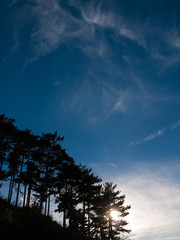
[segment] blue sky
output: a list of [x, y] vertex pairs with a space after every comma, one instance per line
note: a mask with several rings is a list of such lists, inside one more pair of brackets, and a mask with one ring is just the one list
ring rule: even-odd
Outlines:
[[0, 29], [1, 33], [0, 44], [0, 111], [9, 117], [16, 119], [16, 125], [22, 129], [29, 128], [35, 133], [58, 131], [60, 135], [65, 137], [63, 144], [67, 151], [76, 161], [85, 164], [106, 181], [113, 181], [126, 194], [127, 200], [132, 206], [129, 218], [130, 225], [133, 231], [132, 238], [138, 240], [175, 240], [180, 238], [178, 218], [180, 214], [180, 83], [180, 15], [180, 2], [175, 0], [168, 1], [140, 0], [98, 0], [94, 1], [76, 0], [6, 0], [0, 2]]

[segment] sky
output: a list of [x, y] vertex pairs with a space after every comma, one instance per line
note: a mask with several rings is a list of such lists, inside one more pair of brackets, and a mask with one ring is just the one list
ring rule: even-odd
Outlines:
[[122, 193], [126, 195], [126, 204], [131, 204], [131, 209], [128, 217], [129, 227], [132, 231], [131, 238], [135, 240], [175, 240], [180, 239], [180, 225], [179, 221], [180, 211], [180, 43], [180, 2], [175, 0], [86, 0], [2, 0], [0, 6], [0, 114], [4, 113], [7, 117], [16, 119], [16, 125], [21, 129], [31, 129], [34, 134], [58, 131], [59, 135], [64, 137], [63, 147], [67, 148], [67, 153], [75, 159], [76, 163], [81, 163], [92, 169], [104, 182], [111, 181], [117, 184]]

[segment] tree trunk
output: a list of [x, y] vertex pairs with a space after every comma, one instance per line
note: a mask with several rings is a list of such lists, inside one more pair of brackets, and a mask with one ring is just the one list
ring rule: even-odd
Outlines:
[[[66, 228], [66, 209], [64, 209], [63, 216], [63, 228]], [[66, 179], [65, 192], [67, 195], [67, 181]]]
[[[27, 185], [29, 184], [25, 183], [24, 192], [23, 205], [24, 208], [26, 205], [26, 197]], [[30, 159], [30, 155], [28, 155], [27, 162], [28, 165]], [[25, 176], [26, 182], [27, 180], [27, 171]]]
[[20, 189], [20, 183], [19, 181], [18, 185], [16, 197], [16, 201], [15, 206], [16, 208], [18, 204], [19, 193]]
[[3, 162], [5, 161], [1, 160], [0, 168], [0, 172], [2, 170]]
[[40, 202], [40, 208], [42, 214], [43, 206], [43, 199], [41, 195]]
[[64, 208], [63, 217], [63, 228], [66, 228], [66, 210]]
[[[32, 181], [29, 183], [27, 198], [27, 204], [26, 204], [29, 209], [31, 196], [32, 185]], [[31, 170], [30, 174], [31, 172], [30, 176], [31, 180], [33, 177], [32, 171]], [[34, 158], [32, 162], [34, 165]], [[28, 161], [29, 163], [29, 159], [28, 157]]]
[[45, 205], [45, 213], [44, 213], [46, 216], [47, 212], [47, 198], [46, 196]]
[[100, 228], [101, 239], [104, 239], [104, 235], [102, 225]]
[[12, 196], [14, 184], [14, 177], [12, 183], [11, 187], [10, 196], [9, 203], [11, 203]]
[[27, 196], [27, 201], [26, 205], [29, 209], [30, 204], [31, 192], [32, 188], [32, 184], [29, 184]]
[[[16, 201], [15, 205], [17, 208], [19, 195], [20, 187], [20, 183], [21, 185], [20, 179], [19, 179], [17, 191], [16, 197]], [[20, 173], [19, 174], [20, 178], [21, 178], [23, 166], [24, 160], [24, 154], [22, 160], [21, 164]]]
[[10, 200], [10, 195], [12, 183], [12, 176], [11, 176], [9, 185], [8, 198], [8, 204]]
[[112, 240], [112, 220], [110, 216], [109, 221], [109, 240]]
[[82, 231], [83, 236], [85, 232], [85, 201], [83, 201], [83, 218]]
[[23, 203], [23, 207], [25, 207], [26, 196], [27, 184], [25, 184], [24, 188], [24, 192]]
[[0, 163], [1, 161], [0, 166], [0, 172], [2, 170], [3, 166], [3, 164], [5, 160], [6, 151], [4, 150], [3, 149], [3, 154], [2, 152]]
[[11, 202], [12, 195], [13, 191], [14, 181], [14, 176], [11, 176], [11, 178], [9, 186], [8, 200], [9, 205]]
[[48, 200], [48, 209], [47, 214], [49, 217], [50, 213], [50, 195], [49, 193]]
[[89, 211], [90, 207], [90, 204], [88, 202], [88, 237], [90, 240], [90, 215], [89, 217], [90, 213], [90, 209]]

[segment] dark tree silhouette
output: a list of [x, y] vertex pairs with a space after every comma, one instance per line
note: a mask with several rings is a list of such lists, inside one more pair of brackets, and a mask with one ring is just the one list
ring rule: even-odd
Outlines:
[[36, 192], [35, 196], [40, 199], [40, 205], [42, 209], [43, 202], [45, 204], [44, 208], [45, 214], [49, 215], [50, 209], [50, 203], [51, 195], [53, 195], [55, 190], [54, 189], [54, 185], [56, 172], [56, 168], [58, 152], [61, 148], [60, 148], [58, 143], [64, 139], [60, 137], [59, 137], [56, 131], [54, 134], [48, 133], [46, 134], [42, 133], [42, 136], [39, 141], [39, 146], [36, 152], [36, 156], [40, 157], [39, 158], [39, 169], [36, 180], [37, 182], [36, 186], [34, 186], [34, 191]]
[[[14, 137], [16, 133], [17, 129], [14, 125], [15, 120], [7, 118], [3, 113], [1, 116], [0, 114], [0, 181], [5, 180], [7, 176], [6, 177], [6, 172], [7, 171], [3, 170], [3, 164], [4, 164], [8, 163], [6, 162], [7, 158], [7, 154], [11, 149], [14, 141]], [[1, 183], [0, 186], [1, 188]]]
[[100, 187], [100, 185], [96, 185], [101, 182], [101, 180], [98, 176], [94, 176], [91, 169], [88, 169], [84, 166], [82, 166], [81, 169], [80, 183], [78, 187], [79, 197], [79, 202], [82, 203], [83, 222], [82, 223], [82, 234], [88, 236], [90, 239], [91, 233], [91, 227], [90, 227], [92, 219], [91, 218], [91, 207], [93, 203], [94, 197], [99, 193]]
[[[14, 120], [7, 118], [3, 113], [0, 117], [0, 181], [9, 183], [7, 198], [8, 203], [12, 203], [12, 197], [15, 198], [15, 207], [18, 208], [20, 195], [22, 193], [22, 207], [30, 208], [32, 204], [38, 205], [39, 211], [46, 215], [50, 216], [50, 207], [51, 199], [54, 200], [57, 207], [56, 211], [63, 214], [63, 228], [67, 228], [80, 233], [85, 239], [110, 240], [123, 239], [118, 236], [122, 233], [131, 233], [125, 228], [127, 223], [124, 219], [128, 213], [130, 206], [124, 206], [125, 195], [121, 195], [119, 190], [117, 190], [117, 185], [110, 183], [100, 184], [102, 180], [93, 174], [92, 170], [81, 164], [77, 165], [72, 157], [71, 158], [61, 146], [63, 138], [58, 136], [57, 132], [51, 133], [42, 133], [41, 136], [35, 135], [29, 130], [20, 130], [14, 126]], [[112, 210], [118, 211], [119, 215], [119, 220], [115, 222], [110, 215]]]
[[[126, 233], [130, 233], [130, 230], [128, 230], [123, 227], [127, 225], [127, 223], [123, 218], [127, 215], [129, 214], [128, 211], [131, 207], [130, 206], [126, 206], [126, 207], [123, 205], [125, 200], [125, 195], [120, 195], [120, 191], [115, 189], [118, 187], [112, 183], [107, 182], [103, 185], [102, 186], [100, 193], [96, 200], [98, 200], [97, 201], [94, 208], [96, 215], [95, 214], [94, 224], [95, 222], [96, 235], [101, 237], [97, 239], [115, 239], [116, 235], [126, 232]], [[111, 211], [115, 210], [119, 212], [119, 217], [121, 218], [113, 227], [113, 220], [112, 222]]]

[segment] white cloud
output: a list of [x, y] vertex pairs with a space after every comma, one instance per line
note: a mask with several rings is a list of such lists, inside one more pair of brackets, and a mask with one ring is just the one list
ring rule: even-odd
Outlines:
[[90, 57], [94, 57], [98, 56], [101, 57], [105, 57], [106, 59], [107, 55], [108, 51], [109, 53], [108, 47], [105, 41], [102, 36], [102, 38], [100, 39], [97, 38], [96, 41], [92, 41], [88, 43], [90, 44], [81, 45], [83, 46], [78, 46], [83, 52]]
[[161, 129], [154, 133], [149, 135], [142, 140], [140, 140], [132, 142], [129, 144], [130, 146], [139, 144], [149, 141], [153, 140], [158, 137], [162, 135], [166, 132], [166, 129], [164, 128], [162, 129]]
[[143, 140], [143, 142], [150, 141], [164, 134], [166, 131], [165, 129], [161, 129], [159, 130], [155, 133], [148, 136]]
[[161, 129], [154, 133], [149, 135], [142, 140], [140, 140], [132, 142], [129, 144], [130, 146], [139, 144], [149, 141], [153, 140], [158, 137], [162, 136], [164, 134], [168, 131], [170, 131], [179, 127], [180, 125], [180, 120], [179, 120], [173, 124], [169, 127], [168, 127]]
[[62, 42], [66, 27], [67, 23], [66, 22], [67, 16], [63, 9], [58, 5], [58, 1], [54, 0], [52, 5], [52, 1], [47, 0], [43, 2], [39, 2], [36, 7], [32, 9], [34, 14], [37, 19], [37, 24], [33, 30], [31, 36], [33, 51], [38, 55], [44, 55], [54, 50], [59, 47], [60, 42]]
[[[62, 43], [66, 43], [68, 39], [69, 40], [78, 38], [79, 39], [84, 39], [88, 40], [93, 34], [93, 28], [86, 23], [81, 19], [76, 18], [72, 16], [69, 10], [64, 10], [58, 0], [49, 0], [43, 1], [39, 0], [35, 0], [30, 3], [26, 2], [24, 5], [24, 11], [27, 10], [26, 16], [22, 14], [22, 17], [27, 18], [27, 14], [29, 14], [28, 19], [33, 19], [33, 23], [34, 27], [29, 34], [30, 36], [30, 47], [33, 53], [32, 58], [43, 56], [53, 51], [59, 47]], [[22, 24], [23, 20], [20, 21], [22, 22], [17, 24]], [[15, 2], [12, 4], [16, 4], [16, 0]]]
[[[77, 18], [72, 15], [70, 11], [63, 9], [57, 0], [53, 1], [53, 5], [51, 0], [45, 1], [39, 1], [36, 7], [32, 8], [32, 12], [37, 19], [37, 22], [31, 34], [31, 45], [35, 55], [42, 56], [53, 51], [59, 47], [63, 43], [67, 44], [69, 40], [73, 46], [72, 38], [74, 40], [78, 39], [79, 41], [75, 45], [82, 50], [90, 56], [96, 53], [99, 57], [104, 56], [104, 52], [106, 51], [106, 44], [103, 40], [96, 37], [94, 26], [90, 22], [85, 20], [81, 18]], [[81, 6], [75, 3], [75, 7], [78, 11]]]
[[31, 46], [35, 56], [43, 56], [53, 51], [59, 47], [63, 43], [67, 43], [67, 41], [78, 38], [81, 41], [75, 45], [89, 54], [91, 53], [97, 53], [100, 57], [104, 56], [104, 52], [107, 48], [107, 44], [103, 40], [103, 35], [101, 35], [101, 41], [98, 36], [97, 38], [95, 26], [99, 26], [101, 29], [110, 28], [120, 35], [127, 38], [137, 42], [139, 44], [144, 47], [145, 43], [143, 36], [137, 29], [134, 24], [127, 21], [120, 16], [116, 15], [109, 10], [107, 11], [103, 11], [100, 4], [84, 4], [82, 5], [75, 1], [68, 3], [81, 12], [83, 18], [77, 18], [72, 15], [71, 12], [63, 8], [62, 7], [58, 0], [51, 1], [51, 0], [42, 1], [34, 0], [33, 3], [34, 3], [29, 14], [32, 14], [36, 18], [36, 23], [31, 34], [30, 33], [31, 41]]
[[119, 166], [117, 164], [108, 162], [107, 165], [108, 166], [112, 168], [117, 168]]
[[116, 102], [115, 103], [108, 114], [109, 115], [116, 112], [124, 113], [130, 110], [132, 106], [134, 99], [135, 101], [135, 96], [133, 96], [131, 92], [127, 90], [125, 91], [123, 91], [119, 90], [119, 91]]
[[[139, 112], [139, 113], [147, 111], [152, 105], [158, 102], [162, 102], [169, 101], [169, 98], [167, 98], [155, 95], [156, 94], [151, 95], [147, 90], [142, 82], [139, 78], [134, 76], [127, 80], [131, 84], [127, 84], [123, 78], [122, 80], [120, 74], [118, 77], [120, 82], [109, 81], [108, 73], [108, 67], [111, 67], [110, 63], [104, 71], [106, 78], [102, 80], [102, 77], [96, 73], [96, 69], [91, 70], [91, 69], [88, 70], [83, 80], [76, 81], [72, 88], [72, 90], [69, 95], [65, 97], [67, 99], [64, 103], [70, 107], [77, 114], [83, 113], [86, 123], [95, 123], [100, 120], [108, 118], [115, 114], [133, 114]], [[165, 133], [165, 129], [162, 129], [154, 133], [139, 141], [134, 142], [129, 145], [137, 144], [148, 141], [152, 140]], [[111, 77], [114, 79], [114, 76]]]
[[179, 31], [175, 30], [177, 29], [172, 29], [169, 33], [169, 37], [168, 41], [169, 39], [169, 44], [171, 44], [171, 45], [179, 50], [180, 50], [180, 38]]
[[101, 4], [95, 5], [91, 3], [84, 6], [81, 6], [81, 10], [83, 19], [87, 22], [91, 24], [96, 24], [102, 27], [114, 27], [114, 19], [112, 13], [108, 12], [110, 13], [103, 12], [101, 8]]
[[[164, 31], [162, 30], [163, 29], [157, 28], [156, 32], [157, 30], [156, 36], [157, 34], [157, 39], [153, 40], [152, 41], [149, 49], [149, 53], [150, 53], [152, 58], [156, 60], [157, 60], [157, 66], [159, 65], [161, 69], [159, 73], [160, 74], [164, 73], [168, 68], [176, 64], [180, 61], [180, 36], [179, 31], [172, 26], [168, 31]], [[164, 46], [166, 47], [166, 51], [164, 51]]]
[[[117, 15], [113, 10], [103, 8], [101, 2], [91, 1], [87, 2], [81, 1], [68, 0], [67, 4], [74, 7], [82, 16], [78, 18], [72, 15], [70, 10], [62, 7], [61, 1], [55, 0], [48, 0], [44, 1], [40, 0], [31, 0], [31, 5], [28, 1], [25, 5], [29, 5], [28, 13], [34, 16], [36, 20], [36, 23], [30, 35], [31, 37], [31, 46], [35, 55], [33, 57], [46, 55], [59, 47], [61, 43], [66, 43], [70, 40], [75, 39], [79, 39], [79, 43], [76, 43], [76, 47], [80, 48], [89, 55], [97, 53], [98, 56], [103, 57], [108, 48], [107, 44], [103, 38], [103, 33], [101, 37], [97, 36], [97, 30], [96, 26], [101, 30], [109, 28], [114, 30], [114, 33], [118, 35], [129, 39], [135, 42], [147, 50], [153, 57], [162, 62], [163, 70], [180, 60], [179, 54], [171, 52], [170, 56], [168, 57], [160, 53], [158, 45], [160, 41], [180, 51], [180, 38], [178, 30], [172, 29], [168, 32], [160, 31], [157, 26], [155, 31], [148, 27], [148, 28], [138, 24], [130, 18], [126, 18], [120, 14]], [[148, 50], [146, 39], [151, 36], [150, 46]], [[157, 37], [153, 45], [152, 35]], [[11, 4], [16, 4], [17, 1], [13, 0]], [[163, 35], [163, 37], [159, 37], [159, 35]], [[157, 45], [157, 39], [159, 40]]]
[[[37, 60], [39, 56], [43, 56], [55, 50], [62, 44], [74, 46], [82, 50], [87, 55], [94, 60], [97, 56], [102, 58], [102, 61], [97, 63], [98, 67], [93, 63], [93, 68], [101, 68], [100, 70], [104, 75], [106, 79], [102, 81], [105, 86], [100, 89], [97, 82], [96, 88], [90, 81], [89, 86], [84, 86], [84, 83], [81, 83], [80, 90], [75, 86], [72, 96], [68, 96], [73, 107], [79, 105], [80, 111], [84, 109], [93, 109], [91, 113], [88, 113], [89, 122], [93, 123], [98, 119], [116, 113], [120, 113], [124, 114], [136, 110], [143, 110], [155, 102], [162, 101], [162, 98], [150, 94], [145, 87], [144, 79], [136, 74], [134, 70], [136, 67], [136, 59], [130, 59], [127, 53], [123, 58], [129, 66], [130, 71], [126, 71], [119, 63], [116, 65], [111, 59], [111, 48], [107, 41], [103, 29], [111, 28], [114, 32], [114, 36], [121, 36], [117, 39], [128, 38], [145, 48], [146, 43], [143, 33], [143, 28], [136, 25], [136, 23], [124, 18], [120, 15], [116, 15], [111, 9], [104, 10], [100, 4], [82, 4], [78, 1], [67, 1], [67, 3], [76, 9], [81, 17], [75, 17], [68, 8], [62, 8], [61, 1], [55, 0], [48, 0], [44, 1], [40, 0], [33, 0], [33, 5], [29, 14], [34, 15], [35, 24], [33, 30], [30, 35], [31, 49], [33, 53], [31, 57], [27, 57], [23, 66], [23, 70], [31, 63]], [[122, 76], [118, 78], [119, 83], [113, 86], [107, 87], [109, 81], [114, 82], [115, 77], [117, 79], [115, 75], [122, 71]], [[93, 99], [99, 104], [93, 108]], [[94, 116], [101, 111], [101, 117]], [[99, 96], [101, 101], [96, 101]], [[82, 99], [85, 100], [82, 104]], [[85, 73], [83, 77], [86, 78]]]
[[180, 53], [178, 52], [175, 53], [171, 52], [170, 56], [166, 56], [158, 52], [158, 50], [157, 48], [155, 52], [155, 49], [152, 53], [152, 57], [158, 61], [161, 68], [160, 72], [159, 70], [159, 74], [160, 74], [164, 73], [167, 69], [180, 61]]
[[174, 129], [180, 126], [180, 120], [176, 122], [172, 125], [171, 129]]
[[113, 107], [112, 111], [125, 112], [126, 110], [126, 108], [123, 97], [120, 97], [119, 99]]
[[37, 57], [33, 57], [35, 58], [26, 58], [23, 66], [21, 71], [23, 72], [27, 67], [29, 65], [36, 61], [37, 61]]
[[180, 188], [179, 179], [176, 179], [176, 181], [172, 181], [169, 171], [173, 174], [180, 171], [179, 165], [173, 166], [170, 164], [163, 168], [159, 165], [154, 164], [153, 166], [140, 167], [133, 172], [135, 173], [130, 173], [125, 176], [119, 177], [114, 177], [113, 182], [117, 183], [120, 189], [126, 196], [126, 204], [130, 204], [132, 207], [130, 213], [127, 217], [129, 223], [128, 228], [132, 230], [132, 238], [138, 240], [157, 240], [179, 239], [180, 235], [179, 231], [180, 227], [179, 217], [180, 213]]
[[81, 80], [73, 86], [72, 91], [66, 98], [65, 104], [68, 104], [71, 109], [71, 112], [76, 111], [74, 112], [79, 114], [83, 113], [86, 123], [93, 124], [100, 120], [107, 118], [116, 113], [125, 114], [132, 111], [140, 106], [141, 106], [141, 100], [138, 94], [132, 93], [131, 90], [125, 89], [124, 90], [112, 83], [108, 83], [108, 81], [99, 79], [95, 74], [92, 75], [89, 71], [82, 82]]
[[134, 31], [133, 29], [133, 25], [132, 27], [132, 28], [131, 28], [127, 26], [123, 26], [121, 27], [120, 25], [119, 30], [120, 35], [121, 35], [130, 39], [130, 40], [134, 40], [135, 41], [141, 46], [145, 48], [146, 46], [145, 40], [142, 34], [138, 31]]
[[100, 4], [96, 6], [94, 4], [90, 4], [83, 7], [81, 5], [82, 16], [85, 21], [91, 24], [94, 24], [99, 26], [103, 28], [109, 28], [113, 29], [122, 36], [123, 36], [138, 43], [140, 45], [144, 47], [145, 47], [145, 40], [143, 36], [135, 25], [130, 22], [129, 22], [119, 15], [117, 15], [110, 11], [103, 11]]

